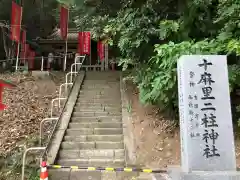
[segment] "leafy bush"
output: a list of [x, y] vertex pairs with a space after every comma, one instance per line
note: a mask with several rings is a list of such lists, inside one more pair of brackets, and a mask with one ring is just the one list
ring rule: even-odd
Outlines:
[[179, 3], [175, 1], [171, 1], [163, 0], [159, 1], [155, 0], [148, 0], [140, 1], [128, 0], [114, 1], [104, 0], [97, 5], [95, 5], [90, 14], [88, 10], [90, 7], [86, 5], [81, 6], [82, 10], [78, 12], [80, 17], [76, 23], [79, 29], [91, 30], [96, 40], [105, 39], [112, 47], [112, 49], [117, 49], [116, 53], [110, 55], [118, 57], [119, 63], [123, 68], [123, 70], [127, 69], [130, 65], [135, 67], [131, 77], [138, 86], [140, 91], [140, 99], [142, 103], [149, 104], [155, 104], [177, 111], [177, 87], [176, 64], [177, 60], [181, 55], [200, 54], [229, 54], [229, 73], [230, 89], [232, 93], [239, 86], [240, 70], [239, 62], [240, 48], [239, 34], [240, 20], [239, 21], [240, 4], [239, 0], [218, 1], [210, 0], [190, 0]]

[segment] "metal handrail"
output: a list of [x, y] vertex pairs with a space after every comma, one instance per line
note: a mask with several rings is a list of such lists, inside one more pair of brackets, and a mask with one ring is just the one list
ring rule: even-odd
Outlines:
[[[80, 64], [81, 62], [82, 64], [86, 57], [86, 55], [84, 56], [76, 56], [74, 60], [74, 63], [77, 63], [77, 58], [80, 58]], [[77, 67], [75, 65], [75, 71], [73, 72], [77, 72]], [[83, 58], [82, 62], [81, 61], [81, 58]], [[80, 68], [81, 68], [81, 67], [80, 66]]]
[[43, 135], [42, 131], [42, 127], [43, 123], [48, 122], [46, 121], [51, 121], [58, 120], [58, 118], [47, 118], [43, 119], [40, 123], [40, 127], [39, 138], [39, 146], [43, 145], [42, 144], [42, 133]]
[[34, 147], [26, 149], [23, 155], [22, 168], [22, 175], [21, 180], [24, 180], [25, 172], [26, 157], [26, 156], [29, 151], [44, 150], [47, 148], [45, 147]]
[[[77, 62], [76, 63], [77, 58], [83, 58], [82, 63], [81, 61], [79, 65], [81, 65], [83, 64], [83, 60], [84, 61], [86, 56], [76, 56], [74, 60], [74, 64], [71, 65], [71, 72], [67, 73], [65, 78], [66, 80], [66, 82], [65, 83], [60, 85], [59, 96], [59, 98], [61, 98], [61, 92], [62, 94], [61, 88], [64, 84], [65, 86], [65, 92], [67, 95], [67, 86], [69, 85], [73, 85], [72, 80], [72, 74], [77, 74], [77, 70], [76, 66]], [[68, 83], [68, 75], [71, 75], [70, 83]], [[75, 70], [73, 73], [72, 68], [75, 64]], [[60, 100], [59, 101], [59, 108], [60, 106]], [[81, 70], [81, 66], [80, 67]]]
[[[82, 62], [80, 61], [80, 63], [84, 63], [83, 62], [85, 60], [86, 56], [87, 55], [83, 56], [76, 56], [74, 60], [74, 63], [77, 63], [77, 58], [81, 58], [79, 59], [83, 58]], [[77, 67], [75, 65], [75, 71], [73, 72], [77, 72]]]
[[79, 72], [68, 72], [65, 77], [66, 81], [64, 82], [68, 83], [68, 76], [75, 73], [77, 74]]
[[[57, 120], [57, 121], [54, 126], [49, 139], [51, 139], [56, 129], [57, 125], [59, 122], [59, 120], [63, 113], [63, 110], [61, 113], [59, 117], [58, 118], [54, 117], [53, 119], [52, 114], [53, 116], [53, 107], [54, 101], [61, 99], [61, 100], [65, 100], [68, 98], [60, 98], [60, 97], [52, 100], [51, 105], [51, 117], [43, 119], [40, 123], [40, 138], [39, 142], [40, 146], [41, 146], [42, 140], [42, 124], [46, 121], [50, 121]], [[21, 180], [24, 180], [25, 172], [25, 170], [26, 156], [29, 151], [42, 150], [44, 150], [43, 154], [41, 154], [41, 158], [40, 161], [42, 161], [42, 158], [46, 155], [47, 149], [49, 145], [50, 141], [48, 141], [48, 143], [46, 147], [35, 147], [30, 148], [26, 149], [23, 155], [22, 173]], [[70, 74], [71, 73], [67, 73], [66, 78], [66, 82], [67, 80], [68, 74]], [[67, 101], [66, 101], [63, 109], [65, 108]], [[84, 55], [84, 58], [82, 62], [84, 61], [85, 57]], [[76, 73], [80, 73], [78, 72], [73, 72]], [[74, 83], [72, 83], [74, 86], [75, 81]], [[72, 87], [71, 90], [69, 91], [72, 91]], [[71, 74], [73, 73], [72, 71]], [[61, 91], [61, 86], [60, 89]], [[68, 83], [67, 81], [66, 83]]]
[[[70, 82], [72, 82], [72, 75], [73, 73], [72, 72], [74, 71], [72, 70], [75, 65], [75, 68], [77, 64], [78, 65], [82, 65], [82, 63], [73, 63], [71, 66], [71, 71]], [[76, 72], [75, 70], [74, 72]], [[81, 67], [82, 66], [80, 66], [80, 67]]]
[[[66, 90], [68, 85], [71, 85], [72, 87], [73, 83], [64, 83], [60, 85], [59, 94], [59, 108], [61, 104], [60, 103], [60, 99], [62, 95], [62, 87], [65, 86], [65, 90]], [[67, 90], [65, 93], [67, 94]]]
[[[79, 72], [68, 72], [66, 75], [65, 79], [66, 79], [65, 83], [68, 83], [68, 76], [74, 73], [78, 74], [77, 73]], [[65, 93], [67, 93], [67, 86], [65, 86]], [[72, 83], [71, 81], [70, 83]]]
[[[50, 117], [52, 118], [53, 114], [53, 108], [54, 102], [58, 100], [59, 101], [68, 99], [66, 98], [56, 98], [52, 100], [51, 105]], [[60, 107], [61, 106], [57, 107], [60, 108]]]
[[[70, 75], [71, 74], [70, 78], [70, 82], [72, 82], [73, 66], [75, 66], [75, 72], [74, 70], [75, 75], [77, 71], [77, 66], [76, 65], [82, 65], [84, 61], [86, 56], [76, 56], [74, 60], [74, 62], [71, 66], [71, 70], [70, 73], [71, 71]], [[83, 60], [79, 63], [76, 62], [77, 58], [83, 58]], [[80, 67], [81, 70], [81, 66]], [[76, 78], [76, 75], [75, 76]]]
[[[56, 128], [59, 122], [59, 120], [62, 116], [63, 115], [63, 111], [62, 111], [57, 121], [54, 126], [53, 130], [52, 131], [49, 139], [51, 139], [52, 138], [54, 133], [56, 130]], [[48, 143], [44, 152], [42, 155], [43, 158], [45, 155], [46, 155], [48, 147], [49, 147], [50, 143], [50, 141], [48, 141]], [[65, 101], [65, 103], [63, 107], [63, 109], [66, 107], [67, 101]], [[74, 80], [72, 87], [74, 87], [75, 82]], [[79, 73], [81, 68], [80, 68], [78, 72], [76, 73]], [[71, 89], [69, 95], [71, 93], [72, 89], [71, 87]], [[83, 62], [85, 59], [85, 57], [82, 62], [83, 64]]]

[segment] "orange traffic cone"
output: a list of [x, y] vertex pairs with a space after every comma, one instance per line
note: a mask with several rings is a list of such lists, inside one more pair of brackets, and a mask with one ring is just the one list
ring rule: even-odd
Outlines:
[[48, 176], [47, 165], [46, 161], [43, 161], [41, 164], [40, 180], [48, 180]]

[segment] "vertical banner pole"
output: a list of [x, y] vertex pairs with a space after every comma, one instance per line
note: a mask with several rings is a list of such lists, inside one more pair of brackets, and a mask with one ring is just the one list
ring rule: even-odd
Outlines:
[[67, 14], [68, 12], [67, 16], [66, 27], [66, 39], [65, 46], [66, 44], [65, 54], [64, 67], [64, 71], [66, 71], [67, 56], [68, 50], [68, 27], [69, 13], [69, 9], [67, 9]]
[[[21, 15], [20, 20], [19, 27], [20, 25], [19, 30], [19, 34], [21, 34], [21, 31], [22, 27], [21, 29], [22, 25], [22, 14], [23, 12], [22, 1], [20, 1], [20, 6], [21, 12], [20, 17]], [[20, 44], [21, 40], [20, 42], [20, 36], [22, 35], [19, 35], [18, 48], [17, 53], [16, 68], [16, 72], [18, 69], [18, 64], [19, 58]]]
[[19, 56], [20, 46], [20, 42], [18, 42], [17, 53], [16, 64], [15, 69], [17, 72], [18, 68]]
[[63, 66], [63, 70], [66, 71], [67, 58], [68, 48], [68, 44], [67, 40], [68, 36], [68, 27], [69, 13], [69, 9], [63, 6], [61, 6], [60, 17], [60, 29], [62, 38], [65, 39], [65, 54]]
[[24, 44], [24, 66], [26, 66], [26, 50], [27, 52], [26, 47], [26, 41]]
[[68, 48], [67, 37], [65, 43], [66, 47], [65, 52], [64, 65], [64, 71], [66, 71], [66, 67], [67, 57]]
[[109, 59], [108, 54], [109, 56], [108, 52], [109, 54], [109, 47], [107, 43], [106, 45], [106, 49], [105, 53], [106, 51], [105, 57], [106, 61], [105, 59], [106, 63], [105, 61], [106, 65], [106, 70], [110, 69], [109, 68]]
[[41, 66], [41, 71], [43, 71], [44, 59], [43, 55], [42, 57]]
[[91, 45], [91, 33], [90, 36], [90, 51], [89, 49], [90, 52], [90, 66], [92, 66], [92, 59], [91, 58], [92, 58]]
[[[19, 37], [17, 52], [16, 67], [15, 66], [16, 70], [15, 68], [16, 72], [18, 69], [19, 58], [20, 44], [20, 34]], [[22, 17], [23, 10], [22, 6], [22, 2], [20, 3], [21, 5], [20, 6], [21, 12], [20, 16], [20, 20], [19, 24], [16, 25], [20, 26], [19, 29], [19, 35], [20, 33], [21, 35], [21, 31]]]

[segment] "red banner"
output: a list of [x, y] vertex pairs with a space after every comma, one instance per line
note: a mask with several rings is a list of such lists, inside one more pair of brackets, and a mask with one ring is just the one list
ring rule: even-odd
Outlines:
[[89, 32], [79, 32], [78, 35], [78, 51], [80, 55], [81, 55], [85, 54], [90, 55], [91, 47], [91, 33]]
[[17, 4], [13, 1], [12, 2], [12, 9], [11, 26], [11, 39], [14, 41], [19, 42], [20, 40], [21, 23], [22, 19], [22, 7]]
[[60, 27], [61, 37], [65, 40], [66, 40], [68, 32], [68, 18], [69, 14], [68, 9], [62, 6], [61, 5], [60, 14]]
[[91, 47], [90, 48], [91, 42], [91, 33], [89, 32], [84, 32], [84, 37], [83, 52], [85, 54], [90, 55]]
[[100, 61], [103, 61], [105, 57], [105, 51], [104, 53], [105, 47], [105, 46], [103, 42], [101, 41], [99, 41], [97, 45], [98, 56], [99, 56]]
[[83, 32], [79, 32], [78, 35], [78, 53], [81, 55], [83, 55]]

